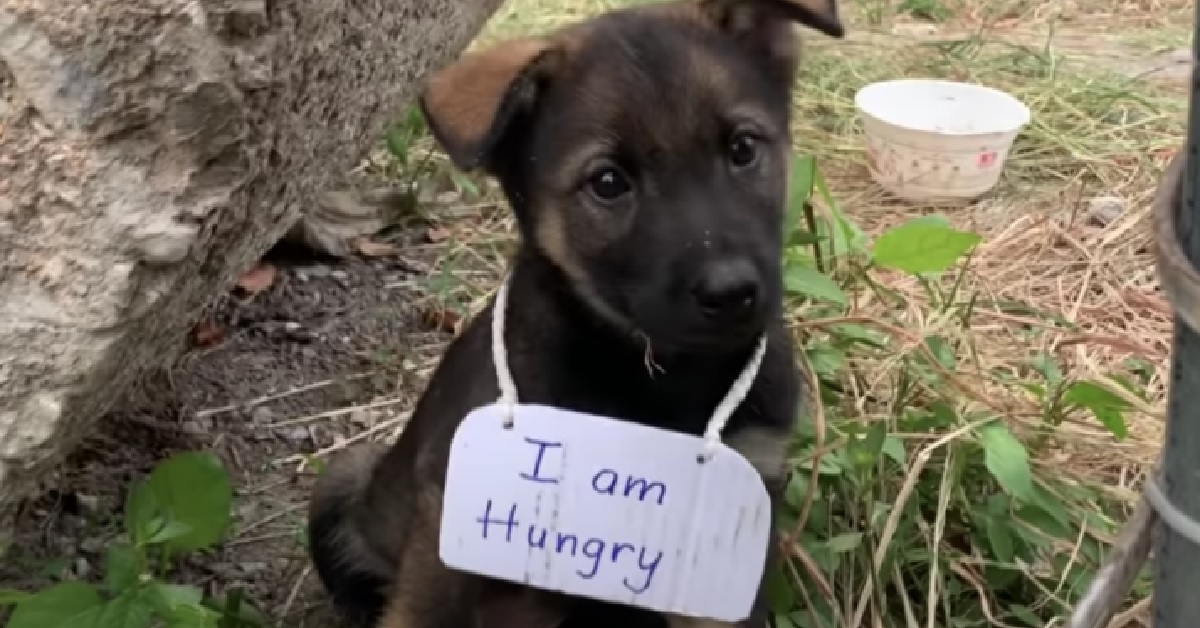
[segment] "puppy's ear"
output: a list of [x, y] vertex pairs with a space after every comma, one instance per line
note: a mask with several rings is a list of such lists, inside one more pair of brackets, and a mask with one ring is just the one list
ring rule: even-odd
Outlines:
[[762, 27], [763, 20], [771, 20], [786, 19], [811, 28], [831, 37], [841, 38], [845, 35], [844, 26], [840, 18], [837, 0], [700, 0], [702, 9], [720, 27], [735, 33], [748, 34], [754, 30]]
[[777, 73], [779, 80], [790, 84], [795, 72], [799, 56], [799, 42], [793, 25], [798, 23], [835, 38], [842, 38], [845, 34], [843, 24], [839, 16], [837, 0], [698, 0], [700, 12], [708, 25], [733, 37], [743, 45], [763, 57], [770, 71]]
[[533, 105], [544, 82], [560, 62], [564, 52], [554, 41], [540, 39], [521, 39], [504, 42], [484, 51], [468, 53], [430, 78], [418, 101], [431, 132], [458, 168], [466, 170], [489, 166], [491, 154], [515, 116]]

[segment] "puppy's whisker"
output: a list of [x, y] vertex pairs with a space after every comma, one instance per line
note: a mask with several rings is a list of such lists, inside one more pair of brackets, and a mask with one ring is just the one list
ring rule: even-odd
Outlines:
[[649, 336], [640, 330], [635, 330], [635, 336], [643, 343], [644, 349], [644, 365], [649, 375], [652, 379], [655, 377], [655, 372], [666, 374], [665, 369], [654, 360], [652, 345]]

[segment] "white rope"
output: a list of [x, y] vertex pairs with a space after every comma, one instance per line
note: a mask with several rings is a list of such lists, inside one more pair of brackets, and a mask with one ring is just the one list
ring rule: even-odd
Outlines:
[[507, 361], [507, 350], [504, 336], [505, 326], [505, 317], [510, 280], [507, 276], [499, 287], [493, 309], [492, 320], [492, 352], [500, 393], [499, 403], [501, 404], [504, 415], [504, 428], [511, 428], [514, 422], [515, 407], [518, 402], [518, 394], [516, 385]]
[[711, 458], [720, 442], [721, 434], [729, 419], [744, 399], [755, 382], [767, 345], [765, 332], [760, 338], [754, 351], [749, 361], [735, 380], [724, 398], [714, 411], [708, 423], [704, 434], [705, 442], [705, 451], [702, 457], [702, 461]]
[[[730, 418], [752, 388], [760, 368], [767, 346], [766, 334], [759, 339], [749, 360], [711, 416], [706, 426], [703, 436], [705, 443], [704, 450], [697, 459], [703, 463], [712, 457], [721, 441], [721, 434]], [[506, 343], [504, 337], [505, 323], [510, 277], [506, 277], [498, 289], [492, 313], [492, 352], [500, 393], [499, 403], [503, 406], [505, 428], [511, 428], [515, 419], [514, 414], [518, 399], [517, 387], [508, 364]]]

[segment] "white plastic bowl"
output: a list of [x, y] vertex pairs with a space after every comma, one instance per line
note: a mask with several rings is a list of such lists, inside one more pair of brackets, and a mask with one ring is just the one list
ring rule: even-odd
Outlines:
[[1014, 140], [1031, 118], [1028, 107], [1007, 93], [983, 86], [941, 80], [903, 79], [865, 85], [856, 95], [855, 103], [864, 127], [870, 171], [875, 181], [892, 194], [907, 200], [931, 202], [972, 200], [991, 190], [997, 183]]

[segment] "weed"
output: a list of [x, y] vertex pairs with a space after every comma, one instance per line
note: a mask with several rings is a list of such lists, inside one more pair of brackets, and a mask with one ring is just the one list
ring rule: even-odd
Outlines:
[[231, 590], [221, 598], [206, 598], [198, 587], [170, 583], [166, 579], [175, 563], [184, 555], [207, 550], [223, 539], [231, 523], [232, 488], [227, 473], [211, 453], [185, 452], [160, 462], [152, 472], [130, 489], [125, 506], [123, 538], [107, 547], [103, 581], [99, 586], [79, 581], [65, 580], [35, 593], [0, 589], [0, 606], [14, 606], [6, 628], [147, 628], [152, 625], [164, 625], [170, 628], [246, 628], [265, 625], [262, 616], [244, 600], [239, 590]]
[[940, 0], [903, 0], [897, 8], [898, 12], [910, 15], [917, 18], [935, 22], [941, 22], [945, 21], [953, 16], [953, 12], [945, 3]]
[[[953, 228], [944, 217], [933, 215], [911, 219], [869, 242], [840, 209], [811, 157], [795, 158], [788, 218], [787, 287], [814, 384], [815, 420], [803, 421], [792, 450], [794, 467], [786, 494], [789, 507], [778, 523], [785, 535], [789, 561], [770, 577], [769, 597], [780, 626], [802, 628], [1001, 625], [1039, 627], [1065, 614], [1102, 559], [1102, 543], [1123, 515], [1100, 491], [1065, 479], [1035, 473], [1034, 453], [1050, 446], [1051, 429], [1069, 417], [1088, 412], [1119, 440], [1126, 434], [1124, 398], [1097, 381], [1068, 379], [1045, 354], [1026, 365], [1043, 379], [1039, 383], [999, 374], [981, 381], [959, 375], [960, 365], [973, 352], [969, 334], [914, 334], [899, 322], [854, 313], [852, 306], [867, 294], [905, 309], [900, 296], [885, 289], [879, 274], [900, 272], [920, 284], [933, 312], [952, 328], [970, 328], [976, 299], [963, 288], [980, 235]], [[1040, 402], [1041, 417], [1019, 420], [982, 389], [1015, 388]], [[860, 364], [882, 360], [889, 365], [865, 370]]]
[[405, 197], [400, 210], [402, 214], [414, 212], [419, 205], [423, 183], [438, 183], [440, 178], [446, 178], [455, 191], [461, 195], [480, 196], [480, 190], [473, 180], [465, 174], [452, 168], [444, 167], [432, 145], [431, 136], [419, 107], [415, 103], [385, 132], [384, 140], [391, 162], [386, 173], [390, 179], [398, 181]]

